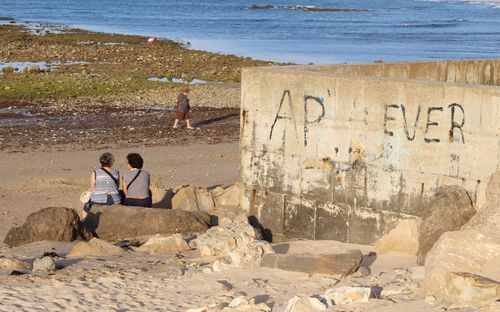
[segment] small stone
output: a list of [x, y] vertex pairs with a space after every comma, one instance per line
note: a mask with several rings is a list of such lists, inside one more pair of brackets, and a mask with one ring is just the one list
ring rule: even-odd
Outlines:
[[44, 257], [43, 258], [35, 260], [33, 264], [33, 271], [44, 272], [50, 272], [55, 271], [56, 267], [56, 264], [52, 257]]
[[434, 305], [438, 302], [437, 301], [436, 298], [433, 296], [427, 296], [425, 297], [425, 301], [427, 304]]
[[340, 305], [349, 304], [357, 302], [369, 302], [369, 298], [371, 294], [371, 287], [358, 287], [344, 286], [335, 289], [331, 289], [327, 291], [323, 297], [327, 300], [328, 303], [332, 303], [334, 305]]
[[273, 309], [273, 312], [308, 312], [323, 311], [327, 309], [327, 306], [317, 298], [310, 297], [304, 298], [299, 297], [295, 296], [286, 302], [280, 304], [276, 304]]
[[411, 293], [409, 285], [394, 284], [390, 284], [383, 287], [381, 294], [381, 297], [386, 297], [394, 295], [404, 294]]

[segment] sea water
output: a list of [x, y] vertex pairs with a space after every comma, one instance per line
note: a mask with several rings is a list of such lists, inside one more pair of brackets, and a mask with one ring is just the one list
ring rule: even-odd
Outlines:
[[[190, 44], [191, 48], [239, 55], [268, 60], [306, 64], [312, 62], [317, 64], [326, 63], [419, 60], [446, 59], [467, 59], [500, 57], [500, 4], [499, 0], [480, 1], [362, 0], [160, 0], [0, 0], [0, 16], [14, 17], [18, 22], [55, 23], [95, 31], [152, 36], [177, 40]], [[252, 3], [260, 5], [302, 5], [324, 7], [366, 9], [371, 10], [366, 12], [312, 12], [300, 10], [260, 10], [248, 9]]]

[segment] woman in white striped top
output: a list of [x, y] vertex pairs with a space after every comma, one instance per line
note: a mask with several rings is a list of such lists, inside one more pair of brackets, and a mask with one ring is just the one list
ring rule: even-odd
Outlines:
[[119, 191], [119, 185], [120, 175], [118, 171], [112, 168], [115, 161], [114, 156], [110, 153], [105, 153], [100, 156], [99, 161], [101, 163], [101, 167], [93, 171], [90, 178], [90, 190], [92, 193], [89, 202], [84, 205], [82, 220], [86, 218], [91, 208], [92, 204], [97, 203], [107, 205], [119, 204], [121, 201], [121, 197]]

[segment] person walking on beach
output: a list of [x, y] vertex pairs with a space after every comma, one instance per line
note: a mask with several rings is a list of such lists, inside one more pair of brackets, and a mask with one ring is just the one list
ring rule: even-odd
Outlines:
[[188, 95], [190, 91], [190, 89], [186, 87], [185, 88], [184, 87], [179, 95], [178, 95], [176, 103], [176, 118], [173, 127], [174, 129], [178, 128], [178, 124], [179, 120], [185, 120], [187, 130], [188, 129], [195, 129], [190, 125], [189, 114], [190, 107]]

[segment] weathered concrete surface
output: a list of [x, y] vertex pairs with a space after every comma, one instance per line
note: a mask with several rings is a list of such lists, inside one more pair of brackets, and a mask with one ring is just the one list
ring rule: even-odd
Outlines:
[[440, 185], [459, 185], [465, 188], [475, 204], [480, 207], [484, 202], [485, 188], [489, 175], [500, 167], [500, 89], [498, 85], [500, 60], [482, 61], [408, 63], [313, 67], [248, 68], [242, 71], [241, 146], [241, 175], [245, 190], [241, 205], [271, 233], [274, 240], [285, 238], [330, 239], [365, 244], [371, 244], [394, 227], [400, 220], [420, 218], [431, 197]]
[[[369, 76], [408, 79], [476, 84], [500, 86], [500, 60], [496, 59], [491, 60], [442, 61], [432, 62], [405, 62], [352, 65], [332, 65], [308, 66], [306, 70], [313, 71], [326, 72], [339, 75], [350, 76]], [[303, 66], [291, 67], [299, 70], [303, 70]]]

